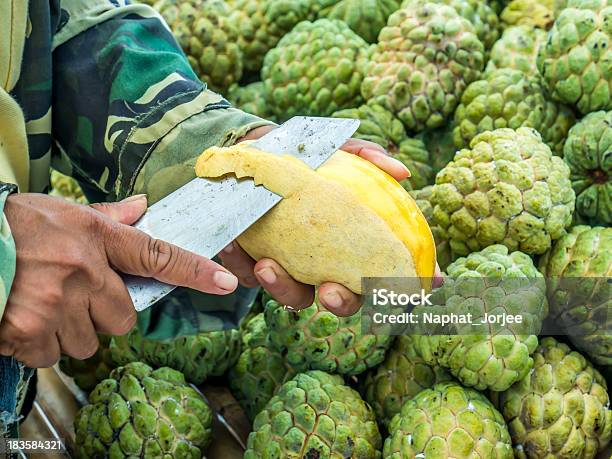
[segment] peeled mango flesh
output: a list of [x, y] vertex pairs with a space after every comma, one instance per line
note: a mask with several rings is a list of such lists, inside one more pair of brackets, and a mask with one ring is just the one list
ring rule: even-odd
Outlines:
[[281, 264], [294, 279], [310, 285], [320, 285], [325, 282], [338, 282], [359, 295], [362, 291], [362, 277], [417, 277], [423, 279], [423, 287], [429, 290], [435, 266], [435, 245], [429, 226], [415, 202], [398, 182], [368, 161], [342, 151], [337, 152], [315, 172], [296, 157], [275, 155], [257, 150], [243, 143], [227, 148], [214, 147], [205, 151], [196, 162], [196, 176], [213, 178], [233, 173], [237, 178], [252, 177], [256, 183], [285, 198], [239, 237], [238, 241], [247, 253], [256, 260], [269, 256]]
[[[510, 253], [504, 245], [493, 245], [483, 250], [458, 259], [447, 268], [448, 275], [443, 286], [434, 291], [432, 299], [433, 306], [415, 308], [419, 313], [427, 311], [444, 316], [473, 314], [472, 324], [457, 324], [442, 328], [431, 324], [422, 332], [415, 333], [413, 338], [417, 352], [426, 363], [445, 367], [463, 385], [481, 390], [488, 389], [499, 391], [505, 390], [528, 373], [534, 363], [530, 355], [536, 348], [543, 321], [548, 311], [544, 278], [538, 271], [529, 256], [518, 251]], [[475, 326], [485, 315], [522, 316], [522, 323], [486, 325], [486, 333]]]
[[254, 420], [253, 429], [248, 438], [248, 445], [243, 459], [265, 459], [276, 458], [281, 459], [318, 458], [322, 459], [343, 458], [376, 459], [380, 457], [381, 438], [372, 409], [362, 400], [357, 392], [345, 385], [341, 377], [318, 371], [309, 371], [298, 375], [284, 384]]
[[484, 395], [472, 389], [461, 387], [458, 383], [448, 382], [437, 384], [433, 388], [424, 390], [404, 404], [400, 412], [393, 418], [389, 427], [389, 436], [384, 442], [383, 458], [388, 459], [417, 458], [461, 458], [512, 459], [513, 455], [508, 430], [501, 415]]
[[568, 165], [570, 169], [572, 185], [576, 194], [576, 211], [588, 221], [597, 224], [612, 225], [612, 111], [597, 111], [586, 116], [570, 130], [564, 149], [564, 160]]
[[477, 135], [471, 142], [471, 149], [462, 149], [455, 157], [436, 177], [432, 198], [434, 206], [434, 223], [446, 231], [453, 252], [461, 257], [493, 244], [503, 243], [511, 250], [520, 250], [528, 254], [542, 254], [549, 249], [553, 241], [563, 236], [570, 225], [576, 198], [569, 179], [569, 169], [562, 159], [552, 155], [550, 148], [543, 143], [539, 134], [531, 128], [499, 129]]
[[271, 346], [284, 356], [289, 364], [298, 372], [310, 369], [349, 375], [356, 375], [381, 363], [385, 357], [385, 353], [392, 343], [392, 336], [386, 334], [366, 335], [362, 333], [361, 310], [349, 317], [339, 317], [321, 306], [316, 302], [309, 307], [296, 312], [288, 309], [272, 299], [265, 306], [265, 319], [269, 329]]
[[450, 373], [440, 366], [427, 364], [417, 353], [412, 337], [408, 335], [399, 335], [382, 364], [368, 372], [363, 384], [364, 399], [371, 405], [375, 412], [378, 420], [382, 425], [387, 426], [395, 414], [399, 413], [404, 403], [415, 396], [424, 389], [428, 389], [438, 383], [452, 380]]
[[574, 106], [584, 115], [594, 111], [612, 109], [612, 43], [612, 0], [570, 0], [566, 8], [561, 11], [553, 26], [545, 43], [540, 49], [537, 64], [540, 73], [543, 77], [553, 98], [564, 103]]
[[609, 443], [612, 435], [612, 412], [609, 408], [609, 397], [604, 379], [583, 356], [551, 337], [543, 339], [533, 356], [535, 361], [533, 369], [526, 377], [504, 392], [490, 394], [494, 404], [498, 407], [508, 424], [516, 459], [591, 459]]
[[612, 228], [581, 226], [573, 227], [567, 235], [557, 241], [552, 248], [540, 261], [540, 268], [547, 280], [551, 315], [559, 325], [563, 325], [573, 344], [582, 352], [588, 355], [593, 362], [603, 365], [612, 365], [612, 336], [609, 331], [612, 327], [612, 291], [608, 281], [612, 274]]
[[185, 382], [184, 376], [180, 372], [167, 368], [153, 369], [146, 364], [137, 362], [113, 370], [109, 378], [99, 383], [89, 396], [89, 404], [79, 410], [75, 420], [76, 442], [76, 456], [80, 459], [103, 458], [202, 458], [211, 438], [212, 411], [202, 396]]

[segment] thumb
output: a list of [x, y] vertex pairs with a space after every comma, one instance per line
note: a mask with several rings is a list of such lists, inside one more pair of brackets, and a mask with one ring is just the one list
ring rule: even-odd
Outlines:
[[173, 285], [191, 288], [202, 292], [223, 295], [230, 293], [235, 290], [238, 285], [238, 279], [225, 268], [211, 260], [197, 255], [166, 242], [152, 238], [131, 226], [114, 224], [110, 231], [105, 233], [105, 247], [109, 261], [114, 268], [122, 272], [143, 277], [151, 277], [163, 282]]
[[130, 225], [134, 224], [145, 212], [147, 209], [147, 200], [146, 195], [140, 194], [129, 197], [119, 202], [113, 203], [99, 203], [91, 204], [90, 207], [119, 223]]

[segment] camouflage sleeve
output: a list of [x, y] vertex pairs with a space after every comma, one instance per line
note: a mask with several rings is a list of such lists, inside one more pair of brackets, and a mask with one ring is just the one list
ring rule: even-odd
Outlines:
[[15, 274], [16, 258], [16, 251], [14, 242], [7, 219], [3, 212], [4, 206], [9, 193], [8, 191], [0, 192], [0, 318], [1, 320]]
[[145, 5], [131, 5], [115, 0], [65, 0], [61, 3], [62, 18], [60, 27], [54, 38], [53, 65], [53, 133], [60, 157], [71, 164], [74, 177], [81, 181], [89, 198], [116, 200], [137, 192], [147, 192], [152, 203], [193, 177], [192, 166], [196, 157], [209, 146], [229, 144], [253, 128], [271, 123], [235, 109], [222, 97], [208, 90], [192, 71], [186, 58], [163, 21], [153, 9]]
[[[208, 90], [193, 72], [186, 58], [161, 18], [150, 7], [143, 5], [126, 5], [124, 0], [63, 0], [60, 28], [54, 38], [53, 65], [53, 133], [60, 162], [68, 164], [90, 200], [117, 200], [134, 193], [147, 193], [151, 204], [194, 177], [193, 166], [198, 155], [209, 146], [231, 144], [253, 128], [271, 123], [233, 108], [223, 97]], [[145, 336], [161, 339], [207, 330], [236, 327], [255, 299], [255, 290], [240, 287], [234, 294], [220, 297], [180, 289], [139, 316], [139, 325]]]

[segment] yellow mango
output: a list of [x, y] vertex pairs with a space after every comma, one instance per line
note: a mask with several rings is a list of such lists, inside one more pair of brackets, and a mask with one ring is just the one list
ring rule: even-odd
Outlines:
[[293, 278], [306, 284], [319, 285], [324, 282], [336, 282], [344, 285], [355, 293], [362, 294], [361, 280], [365, 277], [421, 277], [423, 288], [430, 289], [435, 267], [435, 243], [427, 222], [413, 199], [397, 181], [371, 163], [355, 155], [340, 150], [315, 171], [297, 158], [290, 156], [280, 156], [260, 151], [243, 143], [227, 148], [214, 147], [205, 151], [196, 162], [196, 174], [201, 177], [218, 178], [230, 173], [239, 178], [250, 177], [257, 184], [283, 197], [282, 201], [272, 209], [237, 239], [239, 243], [253, 259], [272, 258], [282, 265]]

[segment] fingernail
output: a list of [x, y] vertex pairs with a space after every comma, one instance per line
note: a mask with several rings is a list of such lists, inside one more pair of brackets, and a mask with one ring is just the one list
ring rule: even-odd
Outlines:
[[139, 195], [134, 195], [127, 198], [122, 201], [126, 203], [138, 201], [146, 198], [146, 194], [137, 194]]
[[228, 253], [232, 253], [234, 249], [233, 242], [229, 244], [223, 249], [223, 252]]
[[257, 275], [267, 284], [272, 284], [276, 282], [277, 278], [276, 273], [270, 268], [264, 268], [258, 271], [257, 270]]
[[234, 275], [224, 271], [217, 271], [213, 276], [213, 280], [216, 286], [221, 289], [228, 291], [232, 291], [236, 288], [238, 283], [238, 279]]
[[323, 299], [325, 304], [330, 307], [334, 308], [338, 308], [342, 306], [343, 304], [343, 300], [341, 296], [337, 293], [332, 291], [324, 295]]
[[404, 164], [400, 161], [394, 158], [390, 157], [388, 158], [393, 161], [406, 171], [408, 173], [408, 177], [412, 176], [411, 175], [409, 168]]

